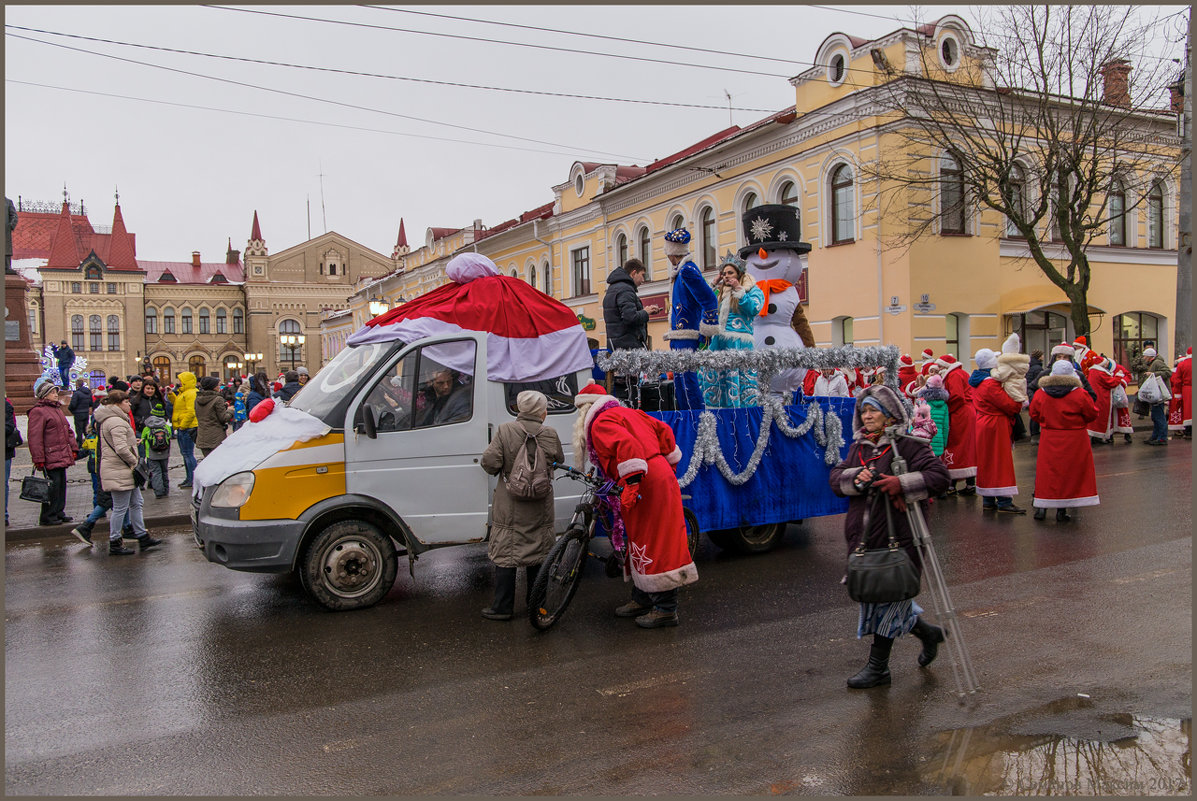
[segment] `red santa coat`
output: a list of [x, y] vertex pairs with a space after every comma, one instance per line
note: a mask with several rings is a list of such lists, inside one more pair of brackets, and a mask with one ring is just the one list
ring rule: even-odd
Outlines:
[[661, 592], [694, 582], [699, 576], [689, 553], [680, 490], [673, 467], [682, 459], [670, 427], [639, 410], [625, 408], [608, 400], [593, 403], [586, 413], [587, 440], [598, 459], [598, 467], [608, 476], [621, 479], [640, 473], [644, 474], [640, 484], [641, 500], [629, 511], [624, 509], [623, 518], [628, 542], [627, 561], [634, 585], [644, 592]]
[[977, 476], [977, 457], [975, 439], [975, 415], [972, 402], [972, 389], [961, 364], [957, 363], [941, 373], [944, 379], [944, 385], [949, 394], [947, 402], [949, 410], [949, 439], [940, 458], [948, 469], [950, 478], [954, 480]]
[[[1045, 375], [1039, 380], [1040, 391], [1034, 394], [1029, 409], [1031, 418], [1039, 423], [1041, 432], [1037, 455], [1033, 505], [1038, 508], [1065, 508], [1095, 505], [1099, 504], [1092, 451], [1089, 446], [1087, 426], [1098, 416], [1098, 408], [1075, 376], [1057, 376]], [[1046, 391], [1053, 386], [1070, 390], [1061, 397], [1056, 397], [1060, 390]]]
[[[985, 378], [978, 386], [972, 389], [972, 400], [975, 413], [975, 435], [977, 459], [976, 486], [978, 495], [993, 497], [1013, 497], [1019, 493], [1014, 471], [1012, 438], [1013, 416], [1021, 411], [1021, 403], [1011, 398], [999, 382], [991, 378]], [[952, 430], [949, 424], [949, 437]]]
[[[1114, 414], [1115, 416], [1114, 431], [1116, 433], [1133, 434], [1133, 430], [1130, 407], [1115, 409]], [[1125, 393], [1126, 387], [1134, 380], [1129, 370], [1124, 366], [1120, 364], [1115, 365], [1114, 375], [1118, 377]]]
[[898, 375], [898, 384], [905, 396], [909, 398], [914, 398], [914, 394], [918, 388], [916, 384], [919, 373], [913, 365], [908, 366], [903, 365], [899, 368]]
[[1114, 428], [1115, 420], [1111, 400], [1112, 391], [1121, 384], [1121, 379], [1114, 375], [1112, 371], [1105, 368], [1099, 363], [1090, 367], [1087, 373], [1088, 382], [1096, 395], [1097, 418], [1088, 424], [1087, 429], [1090, 437], [1097, 439], [1106, 439], [1111, 436]]
[[820, 374], [818, 370], [808, 369], [803, 380], [803, 394], [806, 396], [813, 396], [814, 392], [814, 386], [817, 379]]
[[1171, 382], [1172, 398], [1169, 403], [1168, 429], [1172, 431], [1180, 431], [1192, 425], [1191, 400], [1191, 356], [1187, 355], [1180, 358], [1172, 375]]

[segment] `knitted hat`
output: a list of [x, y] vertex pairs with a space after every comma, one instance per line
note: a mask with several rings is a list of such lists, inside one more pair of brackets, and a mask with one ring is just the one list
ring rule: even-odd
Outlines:
[[208, 390], [215, 390], [219, 385], [219, 379], [215, 376], [209, 375], [201, 378], [200, 385], [201, 389]]
[[1067, 343], [1061, 343], [1061, 344], [1054, 346], [1051, 351], [1051, 355], [1054, 357], [1058, 355], [1065, 355], [1071, 358], [1075, 355], [1075, 349]]
[[927, 377], [925, 384], [926, 387], [934, 389], [943, 389], [943, 377], [937, 374], [933, 374]]
[[157, 403], [152, 406], [151, 411], [151, 415], [160, 417], [165, 419], [165, 408], [161, 403]]
[[1051, 372], [1052, 375], [1072, 376], [1075, 375], [1075, 370], [1071, 362], [1066, 360], [1059, 360], [1052, 365]]
[[42, 399], [48, 396], [50, 392], [58, 389], [57, 385], [48, 379], [42, 381], [35, 386], [35, 395], [38, 400]]
[[980, 348], [974, 355], [973, 359], [979, 369], [991, 369], [996, 368], [998, 364], [996, 355], [991, 349], [985, 348]]
[[1002, 346], [1001, 351], [1003, 353], [1020, 353], [1020, 339], [1018, 333], [1012, 333], [1005, 341]]
[[910, 354], [903, 354], [900, 358], [900, 366], [907, 367], [913, 367], [913, 359]]
[[667, 233], [664, 237], [665, 241], [664, 250], [667, 256], [672, 255], [683, 256], [690, 252], [688, 244], [691, 239], [690, 233], [684, 228], [678, 228]]
[[542, 392], [531, 390], [520, 391], [517, 397], [516, 401], [518, 412], [528, 414], [541, 414], [547, 411], [547, 398]]
[[1144, 349], [1142, 353], [1145, 357], [1149, 358], [1153, 358], [1157, 356], [1157, 351], [1153, 348], [1149, 347]]
[[579, 408], [585, 405], [591, 404], [601, 400], [612, 398], [603, 386], [593, 382], [592, 383], [580, 389], [574, 399], [574, 405]]
[[116, 380], [110, 383], [110, 389], [123, 391], [127, 392], [130, 388], [126, 382], [120, 380]]
[[308, 369], [304, 366], [298, 366], [296, 372], [300, 375], [309, 375]]

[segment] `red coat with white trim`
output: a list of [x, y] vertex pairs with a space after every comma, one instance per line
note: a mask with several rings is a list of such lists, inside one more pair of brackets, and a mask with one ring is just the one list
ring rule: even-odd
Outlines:
[[1087, 426], [1099, 415], [1097, 407], [1076, 376], [1057, 376], [1048, 374], [1041, 377], [1039, 383], [1040, 390], [1034, 393], [1029, 410], [1031, 419], [1040, 423], [1040, 438], [1037, 454], [1033, 505], [1038, 508], [1069, 508], [1099, 504], [1092, 451], [1089, 445]]
[[1111, 436], [1114, 428], [1115, 418], [1111, 401], [1112, 391], [1121, 384], [1121, 379], [1114, 375], [1113, 371], [1107, 369], [1100, 363], [1091, 366], [1087, 373], [1088, 382], [1096, 395], [1097, 418], [1088, 424], [1089, 436], [1098, 439], [1105, 439]]
[[975, 415], [972, 402], [972, 389], [968, 383], [968, 375], [958, 363], [940, 373], [944, 379], [944, 385], [949, 394], [947, 402], [949, 410], [949, 439], [940, 458], [948, 469], [950, 478], [956, 480], [977, 475], [977, 456], [975, 438]]
[[1021, 411], [1021, 403], [1011, 398], [999, 382], [991, 378], [985, 378], [973, 391], [972, 397], [976, 420], [975, 438], [977, 453], [977, 493], [983, 496], [996, 497], [1012, 497], [1018, 494], [1017, 481], [1014, 473], [1012, 443], [1013, 416]]
[[1171, 390], [1173, 397], [1169, 404], [1169, 430], [1178, 431], [1192, 425], [1191, 370], [1191, 355], [1186, 355], [1179, 359], [1171, 379]]
[[671, 428], [641, 411], [598, 401], [587, 412], [587, 440], [597, 455], [600, 469], [607, 475], [621, 481], [637, 474], [644, 474], [639, 484], [641, 500], [630, 510], [623, 510], [623, 516], [628, 542], [627, 558], [634, 586], [645, 592], [661, 592], [694, 582], [699, 576], [689, 553], [680, 489], [675, 474], [675, 466], [682, 458]]
[[[1131, 411], [1129, 407], [1115, 409], [1114, 433], [1133, 434], [1133, 427], [1131, 419]], [[1127, 386], [1134, 381], [1132, 374], [1125, 366], [1116, 363], [1114, 373], [1119, 379], [1124, 392]]]

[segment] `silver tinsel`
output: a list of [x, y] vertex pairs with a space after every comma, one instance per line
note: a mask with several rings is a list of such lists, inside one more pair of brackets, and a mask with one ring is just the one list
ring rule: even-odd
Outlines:
[[719, 444], [717, 433], [717, 417], [707, 410], [700, 415], [694, 450], [686, 470], [679, 479], [679, 485], [684, 488], [692, 482], [703, 465], [714, 465], [729, 483], [735, 486], [743, 485], [754, 475], [768, 445], [773, 424], [787, 437], [798, 438], [812, 431], [818, 444], [824, 448], [824, 461], [829, 466], [838, 463], [843, 442], [842, 424], [837, 413], [825, 414], [817, 402], [806, 405], [806, 419], [799, 425], [794, 425], [789, 418], [789, 413], [779, 397], [770, 394], [762, 399], [762, 421], [753, 452], [743, 470], [737, 474], [727, 460]]

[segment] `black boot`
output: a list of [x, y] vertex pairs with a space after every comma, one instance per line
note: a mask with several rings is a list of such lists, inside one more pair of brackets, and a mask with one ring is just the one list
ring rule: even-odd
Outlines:
[[1056, 522], [1068, 522], [1072, 519], [1071, 516], [1066, 509], [1062, 508], [1058, 508], [1056, 511]]
[[131, 555], [136, 552], [132, 549], [124, 547], [123, 540], [110, 540], [109, 545], [109, 555]]
[[919, 665], [925, 667], [932, 663], [937, 655], [938, 644], [946, 640], [948, 632], [943, 628], [927, 623], [920, 618], [916, 618], [916, 622], [911, 631], [922, 643], [923, 648], [917, 659]]
[[847, 680], [847, 687], [855, 689], [861, 689], [891, 684], [891, 676], [888, 666], [888, 661], [893, 641], [892, 639], [875, 634], [868, 661], [865, 667], [855, 675]]
[[163, 540], [152, 538], [148, 533], [140, 537], [136, 538], [139, 545], [139, 550], [143, 552], [151, 548], [162, 544]]
[[495, 567], [495, 591], [494, 600], [491, 606], [483, 609], [481, 613], [484, 618], [491, 620], [505, 621], [512, 619], [513, 615], [514, 598], [517, 568], [513, 567]]
[[85, 521], [72, 529], [71, 534], [82, 542], [91, 546], [93, 545], [92, 538], [92, 534], [93, 524]]
[[1046, 516], [1046, 508], [1042, 507], [1036, 507], [1033, 515], [1034, 519], [1040, 521], [1045, 520]]

